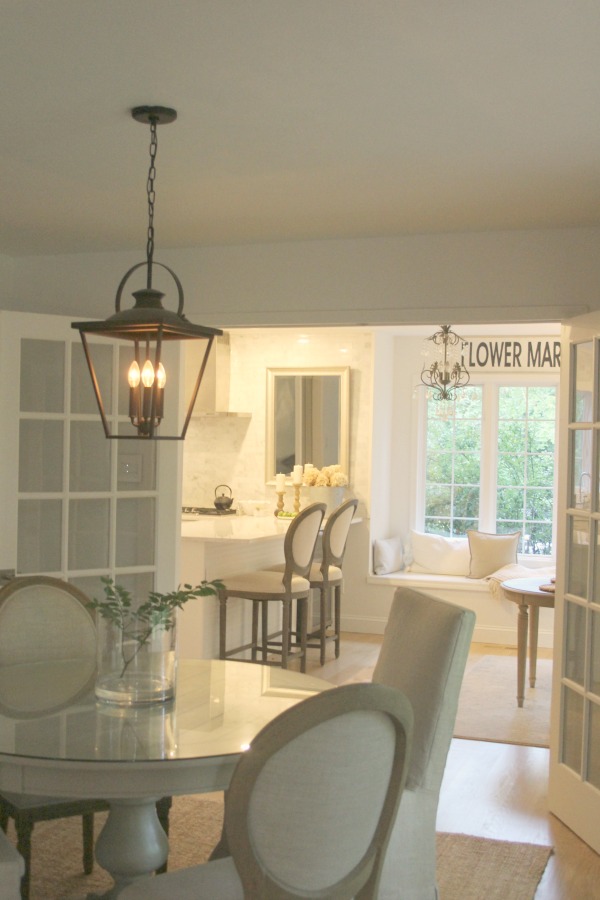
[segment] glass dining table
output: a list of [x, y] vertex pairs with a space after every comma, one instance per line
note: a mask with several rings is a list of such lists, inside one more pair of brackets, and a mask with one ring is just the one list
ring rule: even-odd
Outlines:
[[262, 726], [296, 703], [334, 685], [288, 669], [233, 661], [182, 659], [178, 662], [176, 697], [168, 702], [135, 707], [121, 707], [95, 700], [93, 672], [80, 660], [0, 667], [0, 791], [60, 797], [105, 799], [111, 804], [108, 817], [95, 845], [96, 860], [112, 875], [116, 885], [105, 897], [116, 897], [125, 884], [160, 867], [168, 855], [168, 840], [156, 816], [156, 801], [165, 796], [226, 790], [237, 761]]

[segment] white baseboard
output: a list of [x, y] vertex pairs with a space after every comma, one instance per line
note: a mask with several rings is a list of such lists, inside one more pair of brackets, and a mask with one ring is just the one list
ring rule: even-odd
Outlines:
[[[476, 625], [474, 630], [473, 641], [480, 643], [485, 643], [506, 646], [517, 646], [517, 629], [503, 626], [484, 625], [480, 626]], [[367, 616], [352, 616], [346, 617], [342, 616], [341, 623], [342, 631], [352, 633], [383, 634], [387, 620], [383, 617]], [[538, 647], [553, 648], [553, 632], [540, 629], [538, 635]]]

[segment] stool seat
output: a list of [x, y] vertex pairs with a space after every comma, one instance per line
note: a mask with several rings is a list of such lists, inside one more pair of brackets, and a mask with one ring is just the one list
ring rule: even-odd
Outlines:
[[[284, 566], [243, 573], [226, 579], [223, 588], [219, 590], [219, 657], [224, 659], [250, 652], [250, 658], [242, 661], [257, 662], [259, 650], [263, 664], [277, 664], [286, 669], [291, 657], [300, 657], [301, 672], [306, 672], [307, 615], [307, 600], [311, 587], [309, 579], [316, 543], [326, 509], [325, 504], [314, 503], [305, 508], [291, 521], [285, 537], [284, 546]], [[252, 628], [250, 641], [234, 648], [227, 648], [227, 606], [230, 598], [246, 599], [252, 601]], [[269, 634], [268, 604], [274, 601], [281, 604], [282, 618], [281, 627]], [[292, 601], [296, 602], [297, 621], [296, 632], [292, 631]], [[259, 608], [262, 613], [260, 642], [258, 636]], [[269, 657], [275, 653], [279, 658], [278, 662], [274, 663]]]

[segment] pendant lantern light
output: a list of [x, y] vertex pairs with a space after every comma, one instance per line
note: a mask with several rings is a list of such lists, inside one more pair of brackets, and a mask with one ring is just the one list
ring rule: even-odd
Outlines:
[[[146, 260], [135, 265], [126, 272], [117, 289], [114, 314], [102, 321], [73, 322], [71, 327], [79, 331], [106, 438], [118, 439], [149, 439], [184, 440], [214, 339], [223, 333], [220, 329], [193, 325], [183, 314], [184, 298], [181, 282], [175, 273], [167, 266], [154, 260], [154, 219], [157, 142], [157, 125], [172, 123], [178, 115], [174, 109], [154, 106], [145, 106], [132, 109], [133, 120], [150, 125], [150, 162], [147, 184], [148, 214], [148, 231]], [[163, 361], [163, 343], [169, 341], [182, 341], [203, 340], [205, 345], [193, 391], [190, 397], [181, 433], [168, 435], [157, 433], [164, 415], [167, 375]], [[93, 350], [100, 342], [88, 341], [87, 335], [93, 338], [100, 337], [127, 342], [132, 349], [127, 373], [129, 404], [128, 415], [134, 431], [126, 433], [118, 431], [113, 434], [103, 398], [99, 379], [96, 371]], [[164, 308], [162, 304], [164, 294], [153, 287], [153, 268], [159, 266], [171, 276], [177, 289], [178, 303], [176, 312]], [[146, 270], [146, 287], [132, 292], [136, 304], [130, 309], [121, 309], [122, 292], [131, 275], [144, 266]]]

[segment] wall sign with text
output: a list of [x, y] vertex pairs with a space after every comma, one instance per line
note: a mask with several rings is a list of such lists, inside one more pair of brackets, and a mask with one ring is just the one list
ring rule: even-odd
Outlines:
[[463, 363], [469, 371], [497, 371], [512, 372], [551, 371], [558, 372], [560, 368], [560, 340], [554, 337], [530, 338], [473, 338], [463, 341]]

